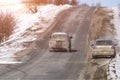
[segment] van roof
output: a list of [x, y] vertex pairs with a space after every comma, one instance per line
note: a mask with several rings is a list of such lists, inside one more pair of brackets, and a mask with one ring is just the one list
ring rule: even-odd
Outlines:
[[67, 35], [67, 33], [65, 32], [55, 32], [51, 34], [54, 35], [59, 35], [59, 34], [63, 35]]

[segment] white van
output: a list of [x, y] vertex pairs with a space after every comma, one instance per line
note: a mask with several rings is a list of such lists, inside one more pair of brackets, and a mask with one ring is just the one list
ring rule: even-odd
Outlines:
[[71, 49], [71, 40], [72, 36], [71, 38], [67, 33], [63, 32], [56, 32], [52, 33], [52, 35], [50, 36], [49, 43], [49, 51], [70, 51]]

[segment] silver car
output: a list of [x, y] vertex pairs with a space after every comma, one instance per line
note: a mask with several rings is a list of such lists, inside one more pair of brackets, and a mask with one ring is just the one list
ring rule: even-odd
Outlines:
[[108, 39], [97, 39], [94, 43], [93, 45], [92, 43], [92, 56], [93, 58], [102, 57], [109, 57], [114, 58], [116, 54], [116, 47], [115, 49], [116, 45], [112, 40]]
[[72, 36], [71, 38], [67, 33], [63, 32], [56, 32], [52, 33], [52, 35], [50, 36], [49, 43], [49, 51], [70, 51], [71, 49], [71, 40]]

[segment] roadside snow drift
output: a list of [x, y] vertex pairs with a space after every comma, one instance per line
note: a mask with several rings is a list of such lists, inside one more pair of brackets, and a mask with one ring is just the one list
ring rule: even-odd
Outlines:
[[[108, 80], [120, 80], [120, 52], [119, 54], [117, 50], [117, 55], [115, 59], [112, 59], [110, 63], [109, 62], [108, 71]], [[117, 34], [116, 38], [118, 41], [118, 48], [120, 45], [120, 10], [116, 7], [114, 8], [113, 9], [114, 14], [114, 18], [113, 22], [115, 26]]]
[[[72, 6], [66, 5], [57, 6], [53, 5], [39, 6], [38, 8], [38, 12], [33, 14], [29, 13], [26, 8], [26, 7], [22, 5], [23, 6], [14, 5], [16, 6], [9, 6], [5, 7], [7, 6], [0, 8], [0, 9], [5, 11], [9, 10], [9, 11], [13, 12], [18, 20], [18, 22], [16, 26], [14, 28], [13, 34], [8, 38], [9, 39], [5, 41], [0, 44], [0, 63], [4, 64], [9, 63], [17, 63], [12, 61], [16, 61], [14, 59], [14, 57], [17, 57], [14, 54], [21, 50], [23, 50], [27, 48], [29, 44], [38, 38], [38, 35], [42, 34], [52, 23], [53, 21], [54, 23], [55, 18], [57, 15], [57, 14], [66, 9], [70, 8]], [[21, 10], [23, 11], [20, 11]]]

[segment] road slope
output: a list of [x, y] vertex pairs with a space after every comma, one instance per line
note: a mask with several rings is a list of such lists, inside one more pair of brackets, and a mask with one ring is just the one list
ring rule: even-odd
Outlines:
[[[58, 16], [57, 20], [54, 25], [50, 26], [53, 27], [52, 31], [48, 32], [50, 33], [44, 37], [39, 39], [31, 45], [30, 51], [31, 57], [29, 61], [21, 65], [5, 65], [3, 70], [7, 68], [6, 72], [5, 72], [1, 70], [3, 73], [0, 74], [0, 80], [78, 80], [80, 72], [87, 66], [87, 41], [90, 24], [94, 8], [93, 8], [86, 6], [77, 6], [79, 7], [74, 7], [67, 10], [63, 12]], [[48, 48], [48, 44], [49, 36], [52, 32], [56, 32], [54, 31], [63, 31], [68, 33], [73, 36], [72, 43], [72, 52], [49, 52]]]

